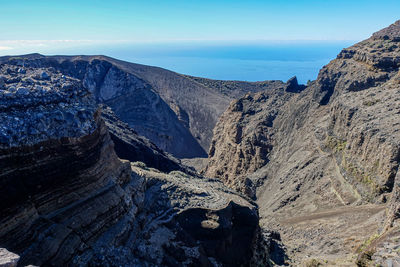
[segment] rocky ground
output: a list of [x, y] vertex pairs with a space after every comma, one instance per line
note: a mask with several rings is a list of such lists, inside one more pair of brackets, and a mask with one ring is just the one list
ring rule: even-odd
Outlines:
[[1, 123], [0, 132], [0, 145], [12, 147], [27, 145], [31, 145], [36, 142], [51, 139], [58, 139], [64, 137], [75, 137], [93, 132], [95, 128], [95, 122], [87, 119], [92, 118], [96, 110], [93, 99], [87, 91], [80, 88], [80, 84], [77, 80], [52, 71], [45, 68], [26, 68], [7, 65], [2, 65], [0, 69], [0, 119]]
[[[104, 57], [45, 57], [37, 54], [20, 57], [4, 57], [0, 59], [0, 218], [0, 260], [9, 266], [30, 264], [53, 266], [73, 265], [80, 266], [252, 266], [279, 265], [306, 266], [397, 266], [400, 260], [400, 174], [398, 170], [400, 163], [400, 20], [363, 41], [345, 49], [320, 72], [317, 80], [302, 87], [294, 77], [285, 83], [275, 81], [253, 83], [211, 80], [182, 75], [161, 69], [128, 63]], [[199, 159], [209, 146], [209, 159]], [[226, 107], [215, 128], [211, 142], [212, 129]], [[228, 105], [233, 96], [239, 98]]]
[[269, 162], [269, 154], [272, 148], [273, 124], [274, 119], [278, 116], [280, 109], [294, 94], [294, 92], [299, 92], [305, 87], [298, 85], [296, 76], [286, 84], [282, 84], [277, 88], [254, 94], [248, 94], [242, 98], [233, 101], [225, 112], [220, 118], [219, 122], [214, 129], [214, 135], [209, 152], [209, 159], [207, 167], [203, 173], [207, 176], [220, 178], [229, 186], [252, 197], [255, 197], [255, 189], [258, 185], [245, 176], [252, 173]]
[[[378, 264], [385, 264], [385, 259], [395, 261], [399, 254], [388, 245], [369, 246], [372, 241], [389, 233], [399, 216], [399, 193], [398, 175], [400, 143], [398, 116], [400, 109], [399, 37], [400, 22], [397, 22], [368, 39], [342, 51], [337, 57], [321, 70], [317, 79], [301, 92], [280, 96], [282, 91], [269, 91], [273, 95], [266, 101], [257, 94], [251, 94], [233, 102], [217, 124], [210, 154], [210, 160], [205, 170], [206, 174], [219, 176], [230, 186], [236, 188], [236, 184], [241, 184], [248, 195], [255, 196], [260, 207], [261, 225], [279, 231], [286, 246], [290, 264], [311, 266], [324, 265], [353, 266], [357, 263], [362, 266]], [[277, 105], [277, 101], [267, 102], [275, 97], [283, 102]], [[376, 252], [387, 256], [374, 256]], [[263, 149], [263, 153], [256, 152]]]
[[[27, 265], [48, 266], [237, 266], [269, 262], [273, 253], [278, 260], [281, 254], [278, 243], [279, 235], [263, 231], [259, 227], [258, 207], [255, 203], [224, 186], [220, 180], [200, 177], [190, 169], [121, 122], [107, 107], [99, 107], [90, 91], [83, 86], [82, 81], [65, 75], [52, 67], [18, 66], [12, 64], [1, 64], [0, 113], [0, 261], [3, 266]], [[132, 161], [141, 160], [145, 162], [132, 163], [118, 158], [111, 140], [115, 140], [116, 152]]]

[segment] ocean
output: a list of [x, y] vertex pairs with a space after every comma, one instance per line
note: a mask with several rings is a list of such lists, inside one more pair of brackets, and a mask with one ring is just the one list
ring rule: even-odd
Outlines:
[[315, 80], [320, 69], [334, 59], [343, 48], [350, 46], [351, 42], [343, 42], [329, 43], [319, 42], [317, 43], [284, 43], [262, 44], [237, 44], [231, 45], [223, 44], [213, 45], [185, 44], [145, 45], [109, 47], [104, 47], [104, 53], [112, 57], [132, 62], [165, 68], [179, 73], [214, 79], [229, 80], [258, 81], [271, 80], [281, 80], [285, 81], [296, 75], [300, 83], [305, 83], [309, 80]]
[[320, 69], [334, 59], [342, 49], [351, 45], [354, 41], [320, 42], [291, 42], [287, 41], [275, 42], [232, 43], [222, 42], [194, 42], [147, 43], [137, 44], [126, 43], [122, 44], [84, 45], [78, 46], [74, 45], [67, 47], [39, 47], [35, 50], [27, 50], [23, 53], [38, 52], [46, 55], [55, 54], [75, 55], [79, 54], [96, 55], [100, 54], [131, 62], [165, 68], [179, 73], [215, 79], [228, 80], [258, 81], [271, 80], [280, 80], [285, 81], [296, 75], [300, 83], [305, 83], [309, 80], [315, 80]]

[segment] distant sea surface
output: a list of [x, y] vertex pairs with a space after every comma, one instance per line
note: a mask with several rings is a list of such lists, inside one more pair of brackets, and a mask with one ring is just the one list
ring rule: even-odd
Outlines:
[[259, 81], [270, 80], [281, 80], [285, 81], [296, 75], [300, 83], [305, 83], [309, 80], [315, 80], [320, 69], [334, 59], [343, 48], [350, 46], [352, 42], [324, 42], [279, 42], [246, 44], [240, 43], [233, 44], [221, 43], [191, 43], [141, 44], [95, 45], [79, 47], [73, 47], [42, 51], [34, 51], [46, 54], [90, 54], [101, 54], [131, 62], [165, 68], [179, 73], [214, 79], [229, 80]]
[[127, 61], [165, 68], [179, 73], [214, 79], [229, 80], [259, 81], [270, 80], [281, 80], [285, 81], [296, 75], [300, 83], [305, 83], [309, 80], [315, 80], [320, 69], [334, 59], [343, 48], [350, 46], [350, 43], [321, 43], [294, 43], [256, 44], [246, 45], [242, 44], [232, 45], [178, 45], [170, 44], [166, 45], [130, 46], [120, 46], [109, 50], [106, 54]]

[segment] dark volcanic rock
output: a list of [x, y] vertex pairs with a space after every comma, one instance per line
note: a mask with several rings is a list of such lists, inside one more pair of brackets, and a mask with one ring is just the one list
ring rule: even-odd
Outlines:
[[[51, 68], [16, 67], [12, 64], [0, 66], [7, 83], [1, 91], [0, 106], [0, 262], [13, 266], [18, 258], [21, 266], [32, 264], [38, 266], [246, 266], [258, 256], [252, 252], [257, 245], [259, 231], [257, 206], [224, 186], [220, 181], [202, 178], [177, 171], [165, 173], [139, 162], [133, 164], [119, 159], [114, 150], [114, 145], [98, 108], [90, 92], [82, 87], [80, 81], [62, 74]], [[151, 165], [167, 171], [177, 169], [189, 172], [174, 159], [134, 132], [107, 110], [102, 114], [121, 149], [126, 146], [128, 158], [142, 158]], [[6, 249], [18, 255], [8, 253]]]
[[397, 21], [388, 27], [381, 30], [373, 34], [372, 37], [374, 39], [387, 40], [400, 41], [399, 37], [400, 35], [400, 20]]
[[144, 231], [151, 235], [138, 245], [139, 252], [149, 256], [146, 260], [153, 261], [156, 265], [175, 266], [180, 262], [185, 261], [189, 266], [191, 261], [194, 266], [212, 266], [216, 263], [221, 263], [225, 266], [239, 266], [248, 265], [250, 260], [253, 256], [253, 251], [258, 233], [258, 215], [256, 207], [250, 202], [238, 196], [234, 192], [224, 188], [218, 180], [192, 177], [184, 173], [175, 171], [167, 174], [144, 168], [139, 164], [133, 164], [133, 170], [147, 179], [147, 187], [143, 209], [146, 218], [143, 223], [145, 227]]
[[71, 78], [61, 78], [62, 74], [54, 74], [52, 83], [35, 81], [31, 78], [44, 69], [37, 69], [16, 73], [13, 75], [7, 75], [6, 70], [10, 66], [4, 66], [0, 68], [1, 73], [4, 73], [3, 78], [7, 81], [7, 85], [0, 89], [0, 147], [14, 147], [26, 145], [32, 145], [40, 141], [44, 141], [50, 139], [58, 139], [64, 137], [76, 137], [93, 132], [95, 128], [95, 122], [87, 119], [93, 118], [96, 109], [93, 100], [88, 91], [81, 88], [79, 81]]
[[305, 87], [304, 85], [300, 85], [299, 86], [296, 75], [288, 80], [286, 84], [286, 89], [284, 89], [288, 92], [293, 92], [297, 93], [300, 92], [305, 89]]
[[185, 171], [186, 173], [195, 172], [182, 165], [178, 159], [160, 149], [154, 144], [147, 139], [139, 135], [125, 123], [120, 120], [112, 111], [109, 107], [102, 107], [102, 118], [105, 122], [110, 134], [112, 140], [114, 144], [114, 148], [119, 158], [128, 160], [132, 162], [140, 161], [144, 163], [148, 166], [164, 172], [169, 172], [175, 170]]
[[[41, 67], [50, 67], [65, 75], [70, 76], [82, 81], [84, 87], [93, 93], [97, 102], [104, 103], [112, 108], [116, 115], [141, 135], [145, 136], [160, 148], [179, 158], [206, 157], [212, 136], [212, 131], [219, 117], [228, 106], [230, 101], [243, 95], [247, 92], [255, 92], [282, 85], [284, 83], [278, 81], [253, 83], [229, 81], [218, 81], [186, 76], [159, 68], [129, 63], [102, 56], [81, 56], [71, 57], [63, 56], [47, 57], [35, 54], [18, 57], [0, 57], [0, 63], [7, 63], [17, 67], [8, 69], [10, 73], [16, 73], [20, 67], [34, 68]], [[39, 80], [46, 81], [40, 72], [34, 77]]]

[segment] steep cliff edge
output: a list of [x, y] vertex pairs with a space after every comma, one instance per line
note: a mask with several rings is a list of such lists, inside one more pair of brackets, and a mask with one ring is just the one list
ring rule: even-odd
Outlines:
[[[162, 172], [139, 162], [133, 164], [119, 159], [114, 151], [114, 145], [91, 92], [83, 87], [81, 80], [64, 75], [53, 68], [18, 66], [14, 64], [0, 64], [0, 248], [0, 261], [15, 265], [19, 255], [19, 265], [72, 266], [183, 266], [235, 266], [246, 265], [255, 260], [255, 252], [258, 242], [272, 242], [262, 237], [258, 224], [258, 211], [256, 205], [223, 186], [220, 181], [193, 176], [179, 171]], [[149, 165], [175, 169], [176, 162], [151, 144], [145, 151]], [[127, 142], [140, 148], [147, 146], [146, 140], [133, 134], [120, 134], [114, 129], [117, 138], [130, 138]], [[267, 247], [258, 257], [269, 259], [269, 251]], [[112, 114], [108, 114], [108, 122], [117, 127], [121, 126], [118, 122], [114, 125]]]
[[132, 162], [140, 161], [146, 164], [146, 166], [154, 168], [164, 172], [169, 172], [175, 170], [193, 174], [195, 171], [182, 165], [179, 159], [174, 158], [173, 156], [160, 149], [150, 141], [137, 133], [126, 123], [122, 122], [112, 111], [110, 107], [103, 106], [101, 115], [109, 131], [116, 153], [119, 158], [128, 160]]
[[[126, 199], [126, 192], [120, 186], [131, 180], [129, 165], [121, 163], [114, 153], [113, 146], [104, 123], [100, 120], [99, 113], [89, 92], [81, 87], [76, 80], [54, 73], [50, 76], [50, 71], [46, 69], [27, 70], [11, 68], [5, 64], [1, 72], [5, 74], [2, 78], [6, 82], [1, 91], [2, 95], [1, 129], [2, 129], [0, 172], [1, 188], [1, 218], [0, 237], [1, 245], [21, 256], [20, 264], [50, 265], [64, 265], [68, 262], [79, 263], [79, 256], [90, 258], [96, 253], [96, 243], [107, 230], [129, 213], [134, 215], [137, 208], [133, 202]], [[129, 229], [119, 229], [122, 235]], [[120, 242], [117, 235], [113, 241]]]
[[256, 185], [246, 177], [269, 162], [269, 154], [272, 149], [272, 140], [274, 133], [273, 122], [278, 115], [281, 107], [294, 95], [290, 91], [298, 88], [300, 92], [304, 87], [298, 85], [296, 80], [294, 84], [289, 86], [287, 85], [254, 94], [248, 94], [244, 97], [232, 102], [221, 118], [214, 130], [214, 137], [209, 152], [209, 162], [205, 172], [205, 176], [221, 178], [227, 185], [252, 197], [255, 197], [255, 189]]
[[211, 80], [183, 75], [159, 68], [130, 63], [103, 56], [55, 56], [47, 57], [37, 54], [16, 57], [0, 57], [0, 62], [27, 67], [51, 67], [65, 75], [73, 77], [83, 82], [83, 86], [93, 94], [97, 102], [107, 104], [121, 120], [127, 123], [139, 134], [146, 137], [163, 150], [179, 158], [206, 157], [212, 136], [212, 131], [219, 117], [233, 99], [248, 92], [255, 92], [279, 86], [283, 83], [278, 81], [252, 83], [246, 82], [224, 81]]
[[[318, 78], [301, 92], [279, 98], [283, 103], [277, 105], [261, 99], [259, 94], [249, 95], [234, 102], [218, 122], [210, 151], [210, 161], [204, 173], [223, 178], [229, 186], [243, 184], [247, 193], [257, 198], [262, 224], [280, 231], [294, 264], [305, 263], [315, 257], [316, 262], [341, 265], [354, 264], [356, 254], [367, 255], [373, 254], [378, 242], [384, 240], [385, 230], [390, 225], [396, 228], [399, 209], [398, 169], [400, 160], [400, 125], [398, 121], [400, 110], [400, 76], [399, 72], [400, 36], [400, 20], [387, 28], [376, 33], [370, 38], [342, 51], [337, 58], [321, 69]], [[384, 257], [375, 257], [376, 264], [384, 264]], [[264, 149], [267, 153], [256, 153], [257, 149]], [[359, 261], [365, 260], [365, 256], [360, 256]], [[220, 155], [214, 157], [216, 149]], [[233, 107], [242, 104], [240, 109]]]

